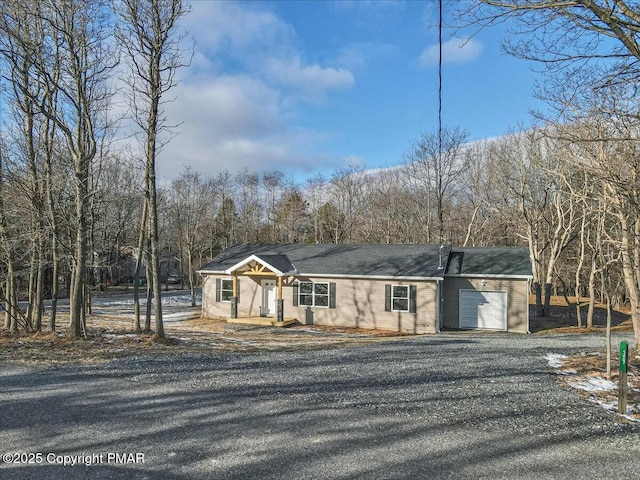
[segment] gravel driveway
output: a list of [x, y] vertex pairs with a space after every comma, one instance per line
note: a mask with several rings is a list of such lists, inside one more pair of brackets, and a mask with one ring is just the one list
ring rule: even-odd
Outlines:
[[7, 455], [0, 467], [1, 479], [272, 479], [387, 478], [462, 479], [517, 479], [636, 478], [640, 469], [640, 425], [620, 422], [617, 418], [560, 386], [556, 375], [542, 357], [549, 352], [568, 354], [602, 348], [602, 337], [582, 335], [562, 336], [460, 334], [398, 338], [360, 346], [291, 351], [131, 357], [112, 363], [85, 366], [27, 367], [0, 363], [0, 453], [31, 453], [20, 458], [31, 464], [5, 464], [17, 456]]

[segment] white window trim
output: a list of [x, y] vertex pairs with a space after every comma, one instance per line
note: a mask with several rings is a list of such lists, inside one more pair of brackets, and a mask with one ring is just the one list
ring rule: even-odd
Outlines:
[[[391, 284], [391, 299], [390, 297], [391, 304], [391, 312], [410, 312], [411, 308], [411, 289], [409, 285]], [[407, 299], [407, 309], [398, 309], [394, 308], [394, 299]], [[407, 293], [407, 297], [398, 297], [394, 296], [394, 291], [395, 287], [401, 287], [406, 288]]]
[[[223, 303], [230, 303], [232, 302], [233, 294], [233, 278], [229, 279], [221, 278], [220, 287], [220, 302]], [[224, 300], [223, 297], [223, 292], [230, 292], [231, 296], [228, 300]], [[231, 282], [231, 287], [232, 288], [228, 289], [223, 288], [224, 286], [224, 282], [226, 281]]]
[[[298, 281], [298, 306], [303, 307], [330, 308], [330, 282]], [[326, 297], [327, 301], [327, 305], [316, 305], [316, 298], [315, 285], [319, 284], [326, 285], [327, 289], [327, 295], [321, 294], [317, 296]], [[312, 284], [312, 294], [302, 293], [301, 284]], [[312, 305], [303, 304], [301, 301], [301, 295], [311, 296], [312, 300]]]

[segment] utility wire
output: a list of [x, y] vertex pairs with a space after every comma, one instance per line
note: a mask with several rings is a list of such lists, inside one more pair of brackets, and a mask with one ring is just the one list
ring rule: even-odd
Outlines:
[[438, 160], [440, 165], [442, 162], [442, 145], [443, 141], [442, 124], [442, 89], [443, 85], [442, 76], [443, 52], [442, 32], [443, 28], [443, 0], [439, 0], [439, 54], [438, 77], [439, 84], [438, 85]]

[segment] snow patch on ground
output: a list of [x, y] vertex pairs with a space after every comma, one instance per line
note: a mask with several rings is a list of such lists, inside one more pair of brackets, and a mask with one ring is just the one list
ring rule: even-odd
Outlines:
[[564, 364], [564, 360], [569, 357], [566, 355], [555, 353], [549, 353], [544, 356], [545, 361], [546, 359], [549, 366], [553, 368], [561, 368]]
[[[570, 377], [565, 380], [567, 385], [572, 388], [586, 393], [589, 401], [612, 413], [617, 414], [618, 406], [617, 396], [618, 394], [618, 384], [601, 376], [595, 375], [581, 375], [576, 369], [570, 368], [564, 368], [565, 362], [569, 357], [565, 355], [556, 353], [549, 353], [543, 356], [550, 367], [555, 368], [557, 374]], [[619, 415], [629, 421], [636, 422], [640, 422], [640, 405], [629, 402], [626, 413]], [[630, 390], [635, 390], [632, 386]]]
[[587, 377], [581, 381], [571, 381], [567, 383], [571, 386], [576, 389], [591, 393], [596, 392], [613, 392], [617, 389], [617, 385], [613, 382], [599, 377]]
[[[132, 306], [134, 305], [134, 301], [132, 297], [128, 295], [122, 295], [122, 298], [113, 298], [106, 300], [98, 298], [95, 302], [100, 307], [109, 307]], [[162, 305], [191, 305], [191, 296], [188, 292], [183, 295], [172, 295], [162, 296]], [[140, 295], [139, 304], [142, 306], [146, 306], [146, 293], [141, 293]], [[202, 294], [197, 292], [195, 299], [197, 305], [201, 305], [202, 301]]]
[[188, 320], [200, 317], [200, 310], [196, 311], [188, 311], [172, 313], [163, 313], [162, 317], [164, 322], [175, 322]]
[[558, 372], [558, 373], [562, 375], [574, 375], [578, 374], [578, 371], [575, 369], [565, 369]]
[[221, 337], [224, 341], [241, 345], [249, 346], [253, 347], [262, 345], [258, 342], [241, 339], [229, 337]]
[[[590, 401], [594, 402], [606, 410], [616, 414], [618, 410], [618, 404], [617, 400], [609, 400], [609, 401], [596, 398], [591, 398]], [[621, 414], [619, 415], [629, 421], [633, 422], [640, 423], [640, 419], [633, 415], [640, 413], [640, 411], [632, 405], [628, 404], [626, 414]]]

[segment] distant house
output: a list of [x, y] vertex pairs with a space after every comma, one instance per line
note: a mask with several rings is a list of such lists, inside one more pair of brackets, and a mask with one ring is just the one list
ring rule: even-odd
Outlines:
[[461, 329], [487, 329], [528, 333], [528, 295], [531, 272], [528, 251], [522, 248], [469, 248], [453, 249], [448, 245], [348, 244], [237, 244], [222, 252], [198, 271], [204, 277], [203, 294], [203, 316], [208, 318], [273, 317], [274, 321], [294, 320], [303, 324], [384, 329], [417, 334], [439, 332], [442, 328]]

